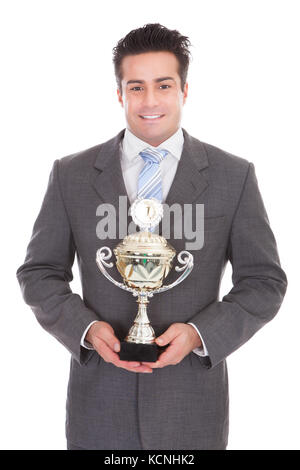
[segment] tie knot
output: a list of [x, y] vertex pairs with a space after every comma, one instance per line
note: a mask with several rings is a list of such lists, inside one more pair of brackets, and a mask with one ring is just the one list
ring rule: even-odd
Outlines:
[[146, 148], [146, 149], [140, 152], [139, 154], [143, 159], [145, 163], [149, 162], [159, 164], [168, 153], [168, 151], [164, 149], [158, 149]]

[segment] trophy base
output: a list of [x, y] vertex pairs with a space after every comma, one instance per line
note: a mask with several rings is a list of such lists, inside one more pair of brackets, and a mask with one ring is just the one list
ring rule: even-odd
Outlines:
[[120, 360], [132, 361], [149, 362], [156, 362], [160, 354], [166, 347], [159, 347], [156, 343], [150, 344], [144, 344], [132, 343], [125, 341], [121, 341], [121, 348], [119, 354]]

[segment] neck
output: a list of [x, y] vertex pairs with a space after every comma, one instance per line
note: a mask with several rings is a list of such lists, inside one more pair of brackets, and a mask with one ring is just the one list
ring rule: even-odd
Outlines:
[[141, 135], [137, 135], [137, 133], [133, 132], [129, 127], [128, 130], [138, 138], [142, 140], [146, 143], [154, 147], [158, 147], [160, 145], [168, 139], [178, 131], [179, 127], [174, 131], [170, 132], [170, 133], [163, 137], [159, 136], [161, 137], [153, 138], [153, 139], [145, 137]]

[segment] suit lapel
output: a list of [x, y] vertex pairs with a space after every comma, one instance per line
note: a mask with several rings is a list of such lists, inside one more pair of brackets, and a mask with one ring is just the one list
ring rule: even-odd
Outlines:
[[124, 128], [116, 137], [101, 145], [100, 150], [95, 161], [94, 166], [98, 171], [96, 176], [92, 183], [93, 186], [100, 197], [104, 202], [113, 204], [116, 209], [119, 205], [119, 196], [126, 196], [128, 198], [122, 172], [120, 160], [120, 152], [119, 147], [124, 135]]
[[183, 129], [184, 140], [183, 151], [178, 165], [176, 174], [166, 199], [165, 203], [170, 206], [174, 203], [187, 204], [194, 202], [197, 197], [205, 190], [208, 185], [208, 183], [200, 171], [208, 166], [208, 162], [205, 149], [202, 143], [196, 139], [192, 137]]

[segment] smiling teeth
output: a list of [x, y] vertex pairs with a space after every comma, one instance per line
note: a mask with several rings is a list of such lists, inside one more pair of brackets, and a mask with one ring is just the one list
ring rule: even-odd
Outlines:
[[155, 119], [160, 117], [161, 115], [150, 116], [144, 115], [146, 116], [142, 116], [143, 118], [150, 119]]

